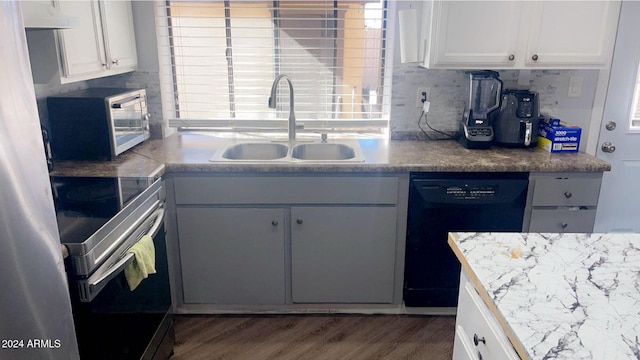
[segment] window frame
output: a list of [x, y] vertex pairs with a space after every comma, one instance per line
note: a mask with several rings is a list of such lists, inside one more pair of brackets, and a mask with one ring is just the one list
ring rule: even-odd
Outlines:
[[[155, 0], [156, 6], [154, 6], [158, 44], [160, 69], [160, 91], [162, 99], [162, 112], [167, 126], [182, 131], [202, 130], [239, 133], [246, 132], [279, 132], [286, 131], [288, 124], [287, 116], [280, 110], [276, 118], [268, 119], [219, 118], [215, 119], [192, 118], [186, 119], [175, 115], [180, 112], [174, 100], [177, 92], [175, 82], [175, 72], [165, 70], [172, 67], [170, 49], [167, 45], [171, 38], [169, 33], [171, 29], [169, 25], [170, 20], [164, 13], [167, 1]], [[382, 119], [298, 119], [299, 123], [304, 125], [303, 131], [317, 132], [356, 133], [364, 133], [375, 136], [388, 136], [390, 131], [390, 124], [393, 58], [394, 57], [393, 46], [396, 8], [393, 1], [383, 0], [384, 4], [382, 24], [382, 44], [380, 44], [381, 60], [380, 75], [381, 85], [386, 93], [381, 96], [382, 100], [381, 107]]]

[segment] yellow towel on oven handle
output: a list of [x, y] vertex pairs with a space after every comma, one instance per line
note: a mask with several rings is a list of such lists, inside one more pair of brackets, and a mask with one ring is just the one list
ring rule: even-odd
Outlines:
[[133, 291], [141, 282], [143, 280], [147, 278], [149, 274], [156, 274], [155, 263], [155, 250], [152, 237], [148, 235], [145, 235], [127, 251], [134, 254], [134, 259], [125, 269], [125, 277], [131, 291]]

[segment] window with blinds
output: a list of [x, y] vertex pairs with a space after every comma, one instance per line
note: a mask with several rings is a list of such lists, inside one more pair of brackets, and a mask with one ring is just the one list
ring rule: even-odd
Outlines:
[[296, 120], [308, 130], [384, 132], [388, 128], [391, 76], [385, 59], [387, 52], [386, 27], [386, 0], [337, 0], [331, 1], [309, 0], [247, 1], [192, 1], [181, 0], [159, 2], [156, 10], [161, 56], [161, 78], [164, 108], [169, 114], [171, 126], [224, 129], [236, 131], [286, 129], [289, 110], [289, 88], [284, 80], [278, 86], [276, 110], [268, 108], [268, 101], [273, 81], [278, 74], [286, 74], [293, 84]]

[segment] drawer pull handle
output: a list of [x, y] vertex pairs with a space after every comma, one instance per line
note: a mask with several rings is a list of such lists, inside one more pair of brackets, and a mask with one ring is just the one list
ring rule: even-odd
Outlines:
[[273, 220], [271, 223], [273, 227], [274, 226], [275, 227], [279, 225], [277, 224], [279, 224], [277, 220]]
[[486, 345], [486, 341], [484, 337], [480, 338], [479, 338], [477, 334], [474, 334], [473, 340], [476, 347], [477, 345], [478, 347], [479, 343], [482, 343]]
[[564, 222], [562, 223], [561, 224], [562, 229], [566, 229], [568, 225], [569, 224]]
[[566, 198], [570, 198], [572, 197], [572, 193], [568, 191], [564, 193], [564, 195]]
[[303, 222], [304, 221], [300, 218], [299, 217], [296, 221], [297, 224], [302, 224]]

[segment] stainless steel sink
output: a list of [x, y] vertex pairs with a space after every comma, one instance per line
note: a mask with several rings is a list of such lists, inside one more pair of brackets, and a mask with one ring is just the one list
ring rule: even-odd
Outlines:
[[284, 163], [355, 163], [365, 161], [357, 141], [349, 140], [342, 140], [326, 142], [314, 141], [286, 141], [282, 142], [274, 141], [231, 140], [210, 159], [210, 161], [217, 162]]
[[351, 146], [340, 143], [307, 143], [303, 144], [298, 144], [293, 147], [291, 153], [292, 158], [301, 160], [322, 161], [350, 160], [356, 157], [355, 149]]
[[251, 142], [249, 143], [244, 143], [232, 144], [224, 149], [221, 155], [221, 158], [231, 160], [247, 160], [251, 161], [258, 160], [275, 160], [287, 157], [289, 148], [286, 144], [269, 142]]

